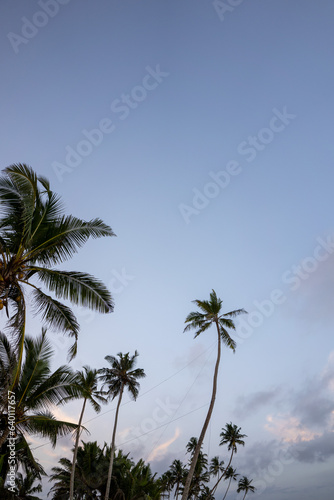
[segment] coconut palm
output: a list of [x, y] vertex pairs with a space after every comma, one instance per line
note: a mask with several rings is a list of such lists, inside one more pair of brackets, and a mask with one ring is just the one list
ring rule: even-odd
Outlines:
[[107, 401], [102, 395], [100, 390], [98, 390], [98, 372], [96, 369], [92, 369], [88, 366], [84, 366], [82, 371], [78, 371], [76, 374], [77, 379], [74, 388], [80, 395], [84, 399], [83, 404], [79, 419], [73, 456], [70, 486], [70, 500], [73, 500], [74, 486], [75, 468], [80, 435], [83, 416], [85, 411], [86, 403], [89, 402], [97, 413], [102, 409], [99, 402], [106, 403]]
[[229, 462], [226, 468], [227, 469], [230, 467], [234, 453], [237, 453], [237, 445], [242, 446], [246, 445], [242, 438], [248, 437], [246, 435], [241, 433], [241, 428], [231, 422], [229, 424], [227, 423], [225, 427], [220, 434], [221, 440], [220, 445], [228, 444], [228, 451], [231, 451], [231, 454]]
[[176, 459], [177, 460], [174, 460], [169, 470], [171, 472], [171, 476], [170, 479], [173, 486], [174, 487], [175, 485], [175, 493], [174, 497], [177, 499], [178, 498], [181, 484], [184, 482], [186, 475], [186, 469], [184, 465], [180, 460]]
[[185, 321], [187, 324], [184, 331], [195, 329], [195, 338], [208, 329], [211, 325], [215, 325], [218, 337], [217, 348], [217, 356], [213, 379], [212, 395], [209, 407], [205, 421], [203, 425], [196, 449], [193, 456], [182, 497], [182, 500], [187, 500], [194, 471], [201, 447], [210, 421], [214, 406], [217, 389], [217, 382], [221, 353], [221, 342], [226, 346], [235, 352], [236, 344], [227, 331], [229, 329], [235, 330], [235, 326], [232, 318], [246, 312], [243, 308], [222, 314], [222, 300], [217, 297], [216, 292], [212, 290], [209, 301], [202, 301], [198, 300], [192, 301], [197, 305], [201, 312], [191, 312], [187, 317]]
[[[15, 392], [15, 402], [12, 396], [13, 392], [9, 391], [16, 372], [16, 367], [19, 362], [15, 348], [9, 343], [7, 337], [0, 332], [0, 373], [9, 366], [12, 371], [7, 380], [6, 385], [0, 387], [0, 401], [3, 409], [0, 418], [0, 455], [8, 454], [7, 443], [10, 434], [9, 417], [11, 421], [15, 421], [16, 444], [18, 458], [22, 457], [22, 463], [40, 473], [42, 470], [35, 461], [27, 442], [27, 437], [31, 435], [38, 435], [49, 439], [52, 445], [56, 446], [57, 438], [63, 436], [77, 428], [76, 424], [57, 420], [52, 412], [55, 405], [62, 404], [67, 397], [73, 393], [72, 387], [76, 377], [74, 373], [66, 366], [59, 367], [56, 371], [52, 372], [50, 366], [53, 351], [51, 345], [46, 336], [46, 331], [42, 329], [42, 334], [35, 339], [25, 336], [25, 354]], [[4, 379], [2, 372], [0, 378]], [[7, 469], [2, 473], [6, 475]], [[16, 360], [16, 365], [12, 360]]]
[[225, 500], [227, 494], [229, 490], [232, 480], [236, 481], [239, 474], [236, 473], [236, 469], [231, 466], [230, 465], [227, 469], [225, 474], [224, 475], [224, 480], [229, 480], [227, 489], [223, 498], [223, 500]]
[[224, 466], [224, 462], [222, 459], [220, 462], [219, 456], [216, 456], [211, 459], [211, 461], [209, 469], [210, 474], [214, 477], [218, 477], [218, 481], [217, 481], [212, 489], [211, 488], [210, 494], [214, 494], [215, 492], [221, 477], [225, 470]]
[[[105, 490], [106, 477], [108, 468], [110, 448], [105, 445], [101, 448], [96, 442], [82, 442], [77, 451], [77, 457], [75, 472], [75, 486], [74, 495], [76, 499], [83, 498], [96, 499], [101, 498]], [[66, 458], [59, 459], [59, 466], [56, 466], [51, 469], [53, 473], [50, 477], [49, 481], [55, 482], [50, 491], [53, 495], [51, 500], [68, 500], [69, 496], [72, 466], [72, 462]]]
[[[111, 228], [98, 219], [94, 219], [87, 222], [70, 215], [64, 215], [60, 197], [51, 191], [48, 179], [37, 175], [31, 168], [24, 164], [18, 164], [6, 168], [0, 182], [0, 308], [6, 311], [19, 355], [19, 361], [15, 380], [16, 384], [19, 374], [23, 351], [25, 332], [27, 290], [31, 291], [30, 298], [35, 312], [40, 313], [46, 325], [61, 331], [73, 337], [75, 341], [69, 352], [71, 357], [75, 356], [79, 325], [71, 309], [55, 298], [69, 299], [73, 304], [84, 306], [105, 313], [112, 311], [113, 303], [110, 294], [102, 282], [86, 273], [59, 270], [52, 267], [70, 259], [88, 239], [114, 235]], [[44, 292], [40, 285], [45, 286], [56, 298]]]
[[252, 485], [251, 486], [252, 480], [250, 480], [245, 476], [244, 476], [239, 480], [238, 484], [237, 493], [242, 492], [240, 491], [245, 491], [245, 493], [243, 499], [244, 500], [246, 496], [249, 491], [254, 493], [256, 488]]
[[16, 475], [16, 481], [15, 479], [17, 494], [16, 492], [15, 499], [18, 500], [40, 500], [40, 497], [38, 497], [33, 494], [42, 492], [42, 487], [41, 483], [34, 485], [35, 481], [39, 478], [31, 472], [28, 471], [24, 477], [19, 471]]
[[211, 491], [211, 492], [215, 492], [221, 480], [226, 478], [227, 471], [231, 469], [231, 464], [234, 453], [237, 453], [237, 445], [242, 445], [243, 447], [245, 443], [243, 440], [244, 437], [248, 437], [244, 434], [241, 434], [241, 428], [236, 425], [231, 422], [230, 424], [226, 423], [226, 428], [223, 428], [220, 434], [221, 438], [220, 445], [228, 444], [228, 450], [232, 452], [228, 463], [222, 475], [218, 480]]
[[[113, 469], [113, 473], [110, 491], [110, 498], [117, 499], [121, 499], [138, 500], [143, 499], [160, 500], [163, 484], [161, 480], [155, 478], [155, 474], [152, 474], [149, 464], [145, 464], [141, 458], [136, 464], [127, 456], [120, 449], [115, 456]], [[105, 445], [101, 449], [96, 442], [92, 443], [83, 443], [78, 449], [77, 460], [77, 464], [75, 472], [75, 483], [74, 498], [78, 499], [97, 500], [103, 498], [106, 489], [107, 475], [110, 459], [111, 448]], [[52, 500], [68, 500], [69, 496], [71, 463], [69, 459], [63, 458], [59, 460], [59, 466], [52, 468], [53, 473], [49, 479], [55, 483], [51, 488]]]
[[107, 393], [109, 399], [114, 400], [118, 395], [118, 401], [116, 409], [115, 417], [112, 436], [110, 461], [108, 475], [106, 491], [105, 496], [105, 500], [109, 500], [109, 495], [115, 448], [115, 440], [120, 406], [125, 388], [127, 388], [131, 398], [135, 401], [138, 395], [140, 386], [138, 380], [146, 376], [143, 369], [139, 368], [135, 368], [136, 360], [139, 354], [136, 350], [135, 353], [132, 357], [129, 353], [124, 354], [120, 352], [117, 355], [119, 359], [113, 356], [106, 356], [105, 358], [110, 364], [112, 368], [103, 368], [99, 370], [100, 374], [100, 378], [103, 383], [102, 389], [107, 388], [106, 395]]

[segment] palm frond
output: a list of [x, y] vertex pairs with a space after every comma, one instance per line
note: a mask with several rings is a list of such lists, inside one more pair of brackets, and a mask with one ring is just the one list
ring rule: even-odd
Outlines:
[[101, 281], [86, 273], [71, 271], [62, 271], [58, 270], [33, 267], [29, 275], [35, 274], [42, 283], [46, 285], [49, 290], [55, 292], [56, 297], [70, 300], [72, 302], [77, 305], [85, 306], [103, 313], [107, 313], [113, 311], [113, 301], [109, 292], [105, 286]]
[[87, 222], [70, 215], [71, 216], [63, 216], [58, 220], [53, 221], [53, 224], [45, 224], [40, 228], [39, 237], [35, 239], [35, 244], [29, 252], [28, 257], [33, 261], [42, 263], [46, 265], [51, 265], [60, 263], [69, 259], [77, 252], [79, 248], [83, 246], [90, 237], [94, 238], [98, 238], [106, 236], [116, 236], [111, 228], [100, 219], [97, 218]]
[[74, 423], [56, 420], [53, 414], [49, 411], [41, 411], [31, 415], [25, 416], [24, 419], [16, 421], [19, 429], [22, 429], [22, 432], [26, 432], [33, 435], [37, 434], [41, 436], [49, 439], [53, 447], [56, 447], [57, 439], [66, 435], [77, 429], [78, 425]]

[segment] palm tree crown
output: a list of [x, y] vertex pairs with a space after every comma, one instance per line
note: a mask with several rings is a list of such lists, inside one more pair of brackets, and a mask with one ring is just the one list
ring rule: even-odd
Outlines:
[[237, 493], [244, 491], [245, 493], [243, 498], [244, 500], [246, 496], [249, 491], [254, 493], [256, 488], [252, 485], [251, 486], [252, 480], [250, 480], [245, 476], [244, 476], [239, 480], [238, 484]]
[[[37, 176], [31, 168], [23, 164], [17, 164], [4, 169], [4, 174], [0, 179], [0, 309], [4, 309], [10, 319], [9, 325], [13, 329], [21, 355], [23, 350], [26, 304], [26, 290], [30, 288], [30, 295], [35, 312], [40, 313], [46, 325], [62, 331], [77, 339], [79, 325], [70, 308], [55, 298], [69, 299], [74, 305], [81, 305], [105, 313], [112, 311], [113, 303], [110, 294], [102, 282], [86, 273], [56, 270], [52, 267], [70, 259], [88, 239], [114, 235], [113, 230], [99, 219], [94, 219], [87, 222], [72, 216], [65, 216], [60, 198], [50, 188], [48, 180], [42, 176]], [[41, 288], [39, 283], [53, 292], [56, 298], [45, 293]], [[71, 357], [76, 354], [76, 343], [70, 350]]]
[[247, 435], [241, 433], [241, 428], [231, 422], [226, 424], [225, 428], [223, 428], [220, 434], [221, 438], [220, 445], [228, 444], [228, 451], [232, 450], [232, 454], [237, 452], [237, 445], [245, 445], [243, 438], [247, 437]]

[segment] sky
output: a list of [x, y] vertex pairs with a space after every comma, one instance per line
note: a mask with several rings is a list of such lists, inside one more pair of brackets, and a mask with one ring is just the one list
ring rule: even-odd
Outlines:
[[[99, 217], [112, 227], [117, 237], [90, 241], [62, 268], [85, 271], [103, 280], [112, 293], [115, 303], [114, 313], [102, 315], [74, 307], [81, 326], [78, 354], [71, 364], [73, 369], [106, 366], [105, 356], [139, 350], [138, 365], [146, 371], [136, 403], [125, 397], [120, 417], [116, 444], [135, 459], [145, 458], [159, 475], [176, 459], [186, 461], [185, 444], [200, 433], [210, 399], [216, 351], [216, 334], [212, 328], [194, 340], [192, 332], [183, 333], [185, 317], [197, 307], [190, 301], [208, 299], [212, 288], [223, 301], [224, 312], [244, 307], [249, 313], [236, 319], [236, 353], [223, 349], [216, 404], [203, 448], [210, 458], [216, 455], [228, 462], [228, 448], [219, 445], [221, 431], [229, 421], [238, 425], [247, 436], [234, 461], [239, 473], [253, 479], [257, 497], [269, 500], [329, 500], [333, 498], [334, 436], [334, 348], [333, 340], [334, 248], [333, 214], [330, 206], [333, 190], [333, 143], [332, 134], [334, 71], [332, 62], [334, 7], [333, 1], [290, 0], [158, 1], [1, 0], [0, 7], [1, 29], [1, 169], [15, 163], [25, 163], [50, 180], [52, 189], [62, 197], [66, 212], [87, 220]], [[112, 402], [97, 415], [89, 408], [84, 418], [90, 434], [82, 439], [110, 442], [115, 406]], [[73, 442], [70, 437], [60, 440], [56, 449], [34, 436], [31, 442], [47, 471], [63, 456], [69, 456]], [[60, 334], [49, 331], [55, 350], [54, 367], [66, 363], [69, 341]], [[81, 402], [55, 409], [57, 415], [77, 422]], [[41, 328], [41, 320], [30, 315], [29, 333], [36, 336]], [[234, 485], [229, 498], [236, 497]], [[217, 497], [225, 492], [224, 483]]]

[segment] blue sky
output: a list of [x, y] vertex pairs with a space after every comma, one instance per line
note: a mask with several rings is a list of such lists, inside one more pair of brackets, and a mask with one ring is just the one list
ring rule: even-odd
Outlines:
[[[204, 448], [211, 455], [227, 460], [227, 450], [219, 446], [219, 433], [228, 421], [237, 424], [247, 436], [245, 448], [238, 451], [235, 464], [241, 473], [257, 480], [258, 495], [269, 500], [330, 499], [333, 493], [334, 437], [334, 357], [333, 334], [334, 251], [333, 217], [330, 207], [333, 187], [332, 93], [334, 74], [332, 62], [334, 6], [330, 0], [233, 1], [215, 2], [174, 1], [77, 1], [29, 2], [3, 0], [0, 5], [2, 70], [1, 112], [2, 168], [23, 161], [50, 179], [53, 189], [62, 196], [67, 212], [85, 219], [100, 217], [117, 233], [117, 238], [89, 242], [65, 267], [89, 272], [104, 280], [114, 294], [115, 311], [107, 317], [76, 309], [81, 326], [78, 356], [72, 363], [73, 368], [104, 366], [104, 355], [139, 350], [138, 365], [147, 372], [138, 401], [124, 406], [120, 419], [118, 443], [127, 452], [151, 461], [153, 470], [164, 472], [175, 458], [186, 459], [184, 452], [186, 441], [200, 432], [209, 400], [215, 356], [215, 331], [194, 340], [191, 333], [182, 334], [185, 316], [193, 309], [192, 299], [207, 299], [212, 288], [223, 299], [226, 311], [243, 307], [250, 313], [239, 322], [236, 333], [237, 351], [223, 353], [217, 401]], [[93, 439], [110, 441], [113, 416], [112, 404], [87, 425]], [[47, 444], [38, 450], [49, 468], [72, 447], [68, 438], [53, 451]], [[65, 363], [68, 341], [50, 331], [57, 351], [55, 363]], [[78, 419], [80, 403], [59, 409], [67, 418]], [[31, 334], [41, 329], [38, 320], [30, 318]], [[96, 417], [88, 411], [87, 420]]]

